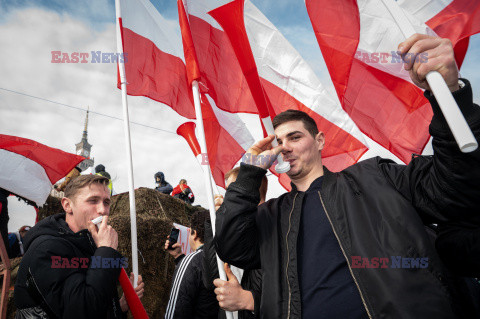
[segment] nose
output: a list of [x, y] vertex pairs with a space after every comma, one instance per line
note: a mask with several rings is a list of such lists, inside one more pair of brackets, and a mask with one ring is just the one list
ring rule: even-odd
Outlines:
[[109, 206], [102, 202], [97, 205], [97, 213], [103, 216], [108, 215], [109, 211]]
[[291, 145], [290, 145], [288, 141], [284, 141], [282, 144], [282, 154], [286, 154], [292, 151]]

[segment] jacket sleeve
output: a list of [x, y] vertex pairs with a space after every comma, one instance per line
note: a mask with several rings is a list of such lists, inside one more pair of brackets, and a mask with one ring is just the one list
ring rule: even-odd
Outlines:
[[216, 231], [214, 242], [217, 253], [222, 260], [243, 269], [253, 269], [260, 268], [260, 257], [256, 223], [256, 216], [260, 199], [259, 189], [266, 170], [258, 167], [242, 163], [240, 169], [237, 180], [229, 185], [222, 205], [218, 210], [216, 216]]
[[[58, 242], [52, 244], [52, 240], [44, 242], [38, 246], [37, 250], [46, 252], [38, 255], [43, 257], [36, 259], [35, 265], [30, 265], [30, 270], [37, 286], [54, 313], [61, 314], [61, 318], [105, 318], [109, 309], [112, 307], [112, 299], [116, 294], [116, 286], [121, 268], [103, 268], [105, 267], [92, 268], [92, 263], [86, 272], [78, 270], [82, 267], [82, 263], [79, 259], [77, 265], [70, 264], [73, 268], [61, 268], [51, 269], [60, 264], [53, 265], [52, 256], [57, 256], [66, 257], [73, 262], [73, 257], [64, 253], [70, 249], [67, 244], [63, 244]], [[117, 251], [109, 247], [100, 247], [95, 252], [94, 257], [109, 258], [122, 258], [121, 254]]]
[[186, 186], [188, 187], [183, 191], [186, 196], [187, 196], [190, 201], [191, 205], [194, 202], [195, 198], [193, 193], [190, 187]]
[[246, 310], [239, 312], [239, 318], [242, 319], [259, 318], [261, 300], [262, 288], [262, 269], [256, 269], [254, 270], [250, 270], [245, 272], [241, 284], [243, 289], [250, 291], [252, 293], [254, 301], [254, 309], [253, 313], [250, 311]]
[[436, 249], [443, 262], [447, 265], [448, 268], [460, 276], [480, 278], [480, 228], [472, 228], [460, 227], [448, 224], [450, 225], [439, 225], [439, 234], [435, 242]]
[[170, 194], [173, 190], [173, 187], [168, 183], [167, 182], [165, 186], [162, 186], [156, 187], [156, 191], [157, 190], [161, 192], [166, 194]]
[[[179, 279], [175, 278], [174, 282], [177, 286], [178, 291], [174, 298], [176, 298], [173, 303], [174, 307], [173, 310], [168, 311], [168, 305], [165, 317], [167, 319], [172, 318], [186, 319], [195, 317], [195, 311], [198, 299], [200, 288], [202, 284], [201, 271], [201, 263], [197, 267], [195, 259], [189, 260], [185, 259], [182, 263], [188, 262], [188, 264], [181, 267], [186, 267], [182, 273], [182, 271], [176, 272], [176, 276], [181, 276]], [[201, 257], [203, 256], [194, 256], [194, 258]], [[170, 299], [169, 303], [173, 301]], [[172, 287], [173, 290], [176, 287]]]
[[181, 193], [180, 185], [178, 185], [174, 188], [173, 189], [173, 190], [171, 194], [171, 196], [175, 196], [177, 194]]
[[[434, 152], [434, 156], [422, 156], [414, 155], [411, 161], [407, 166], [394, 164], [388, 161], [379, 160], [379, 166], [387, 178], [402, 195], [410, 201], [416, 207], [425, 223], [436, 223], [458, 219], [468, 219], [478, 224], [480, 223], [480, 215], [475, 213], [480, 205], [480, 188], [478, 184], [480, 177], [480, 149], [470, 153], [462, 153], [459, 148], [434, 97], [430, 92], [426, 90], [425, 95], [429, 100], [433, 110], [433, 117], [429, 129], [433, 139], [432, 144]], [[464, 87], [453, 93], [455, 99], [477, 140], [480, 141], [480, 107], [473, 103], [472, 90], [470, 84], [467, 80], [462, 79], [465, 84]]]

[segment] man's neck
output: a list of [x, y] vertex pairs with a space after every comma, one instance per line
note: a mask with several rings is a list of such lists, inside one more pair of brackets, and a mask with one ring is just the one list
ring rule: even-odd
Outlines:
[[67, 214], [66, 213], [65, 221], [69, 228], [75, 233], [76, 233], [82, 229], [78, 229], [78, 227], [76, 227], [72, 217], [71, 217]]
[[313, 170], [307, 175], [298, 179], [296, 179], [292, 178], [292, 183], [296, 186], [298, 191], [306, 191], [315, 180], [320, 177], [324, 175], [324, 172], [323, 165], [319, 165], [316, 169]]
[[195, 251], [204, 244], [201, 241], [197, 240], [195, 240], [193, 244], [194, 245], [190, 247]]

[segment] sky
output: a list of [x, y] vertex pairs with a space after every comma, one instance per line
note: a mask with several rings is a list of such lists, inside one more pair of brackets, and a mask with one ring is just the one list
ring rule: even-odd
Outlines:
[[[112, 177], [114, 189], [118, 193], [128, 191], [126, 151], [122, 118], [121, 92], [116, 86], [116, 63], [52, 63], [52, 51], [72, 52], [116, 52], [114, 0], [8, 0], [0, 0], [0, 96], [0, 133], [32, 139], [49, 146], [69, 152], [75, 152], [75, 144], [81, 140], [87, 106], [90, 110], [88, 129], [88, 142], [93, 145], [91, 156], [95, 159], [95, 165], [104, 164]], [[186, 178], [196, 197], [195, 203], [207, 207], [207, 201], [201, 168], [185, 141], [174, 133], [181, 119], [170, 109], [146, 98], [128, 96], [135, 187], [154, 187], [154, 174], [158, 171], [164, 171], [167, 181], [175, 187], [181, 178]], [[335, 95], [332, 84], [325, 66], [302, 0], [252, 0], [255, 4], [285, 36], [311, 66], [326, 87]], [[478, 35], [471, 38], [470, 45], [461, 73], [472, 82], [475, 102], [479, 102], [480, 73], [479, 69], [480, 39]], [[34, 211], [10, 197], [10, 231], [15, 230], [24, 224], [33, 224]], [[153, 4], [172, 25], [177, 25], [176, 1], [152, 0]], [[268, 198], [279, 196], [284, 190], [279, 186], [274, 177], [270, 177]], [[363, 158], [379, 154], [393, 158], [372, 141], [368, 140], [371, 150]]]

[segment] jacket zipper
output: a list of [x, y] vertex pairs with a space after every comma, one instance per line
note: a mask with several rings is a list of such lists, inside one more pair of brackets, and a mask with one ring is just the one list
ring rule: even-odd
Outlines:
[[353, 278], [358, 290], [360, 294], [361, 299], [364, 306], [370, 319], [372, 318], [372, 317], [368, 308], [365, 301], [364, 297], [357, 281], [350, 266], [350, 264], [347, 257], [341, 242], [338, 235], [337, 234], [329, 215], [324, 204], [324, 202], [321, 193], [318, 191], [319, 196], [322, 204], [322, 206], [325, 211], [327, 217], [329, 221], [335, 236], [338, 242], [343, 254], [345, 259], [346, 259], [349, 270], [352, 277]]
[[291, 289], [289, 280], [288, 275], [288, 269], [290, 256], [289, 255], [288, 241], [288, 237], [291, 227], [291, 219], [292, 215], [295, 205], [296, 198], [298, 194], [299, 193], [295, 194], [293, 202], [292, 209], [289, 216], [289, 227], [286, 236], [286, 241], [287, 257], [286, 272], [286, 276], [288, 287], [289, 298], [288, 299], [288, 308], [287, 319], [290, 318], [290, 314], [291, 296]]

